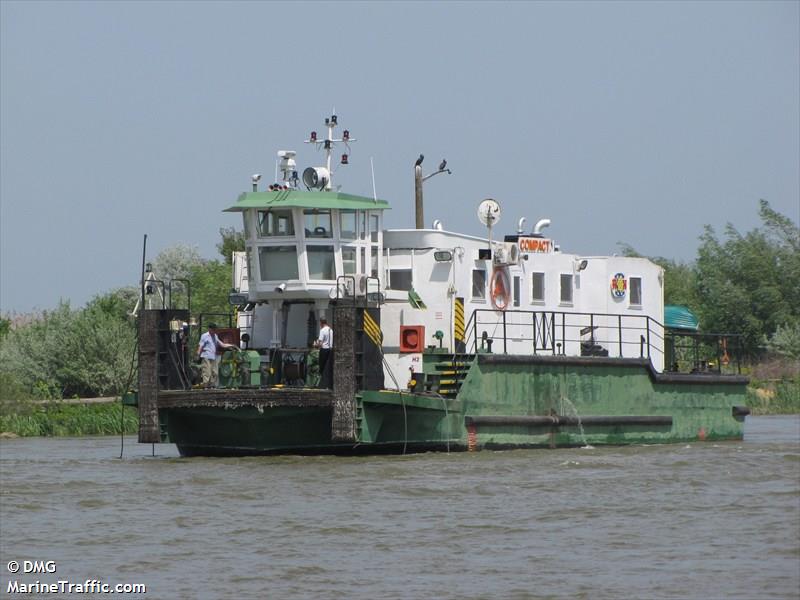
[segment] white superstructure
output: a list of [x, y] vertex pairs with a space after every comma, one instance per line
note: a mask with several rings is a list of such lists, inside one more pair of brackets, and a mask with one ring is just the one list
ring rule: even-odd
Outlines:
[[[380, 308], [380, 321], [387, 387], [405, 383], [408, 370], [416, 371], [423, 346], [441, 347], [451, 353], [496, 352], [512, 354], [548, 353], [571, 356], [647, 357], [658, 372], [664, 369], [663, 311], [663, 269], [645, 258], [579, 255], [562, 252], [553, 239], [542, 234], [550, 219], [540, 219], [529, 234], [522, 232], [524, 218], [510, 236], [501, 227], [498, 200], [475, 201], [478, 215], [489, 230], [484, 238], [444, 230], [439, 222], [431, 229], [383, 230], [383, 211], [389, 208], [385, 201], [326, 191], [330, 189], [330, 160], [333, 144], [353, 141], [346, 130], [343, 139], [332, 138], [335, 117], [326, 121], [328, 132], [326, 140], [309, 139], [326, 149], [326, 167], [305, 169], [302, 179], [308, 191], [300, 191], [293, 151], [281, 151], [283, 181], [262, 192], [244, 193], [232, 209], [243, 214], [247, 251], [234, 255], [234, 303], [239, 305], [239, 328], [249, 336], [248, 347], [265, 351], [278, 348], [306, 348], [315, 339], [318, 319], [327, 315], [330, 303], [338, 297], [362, 296]], [[425, 328], [412, 350], [401, 332], [410, 325]]]

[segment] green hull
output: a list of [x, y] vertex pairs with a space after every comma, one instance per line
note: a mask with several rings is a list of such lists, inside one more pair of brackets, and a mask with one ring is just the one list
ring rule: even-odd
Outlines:
[[[653, 372], [647, 362], [639, 360], [479, 354], [469, 365], [454, 397], [439, 394], [381, 391], [357, 392], [353, 406], [354, 437], [350, 440], [334, 441], [332, 422], [336, 407], [333, 398], [329, 406], [303, 406], [303, 390], [292, 390], [292, 406], [284, 406], [273, 391], [269, 404], [254, 406], [218, 401], [215, 406], [172, 406], [158, 409], [162, 441], [176, 443], [183, 455], [229, 455], [287, 453], [295, 454], [408, 452], [428, 450], [478, 450], [484, 448], [549, 447], [669, 443], [703, 440], [734, 440], [743, 438], [747, 378], [716, 375], [661, 375]], [[225, 392], [217, 392], [219, 399], [225, 400]]]

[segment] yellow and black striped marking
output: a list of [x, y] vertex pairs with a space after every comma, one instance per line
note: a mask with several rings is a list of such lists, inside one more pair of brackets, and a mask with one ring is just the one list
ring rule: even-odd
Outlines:
[[379, 326], [366, 310], [363, 312], [363, 327], [364, 331], [372, 342], [377, 346], [380, 347], [382, 343], [383, 336]]
[[464, 308], [464, 299], [457, 296], [454, 300], [454, 336], [457, 348], [462, 348], [465, 344], [465, 331]]

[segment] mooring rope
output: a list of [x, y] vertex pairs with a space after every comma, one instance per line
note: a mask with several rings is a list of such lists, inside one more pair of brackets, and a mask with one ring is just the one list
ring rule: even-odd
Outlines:
[[390, 377], [395, 385], [397, 391], [399, 392], [400, 390], [399, 384], [381, 350], [381, 355], [382, 361], [388, 372]]

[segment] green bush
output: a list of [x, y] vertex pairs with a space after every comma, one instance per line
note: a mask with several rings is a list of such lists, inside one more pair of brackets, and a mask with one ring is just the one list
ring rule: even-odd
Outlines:
[[128, 378], [135, 340], [133, 323], [107, 310], [101, 302], [90, 303], [84, 310], [71, 310], [69, 303], [62, 302], [56, 309], [44, 312], [28, 324], [11, 330], [0, 342], [0, 371], [6, 381], [14, 380], [30, 396], [46, 400], [68, 397], [93, 397], [114, 395], [121, 392]]

